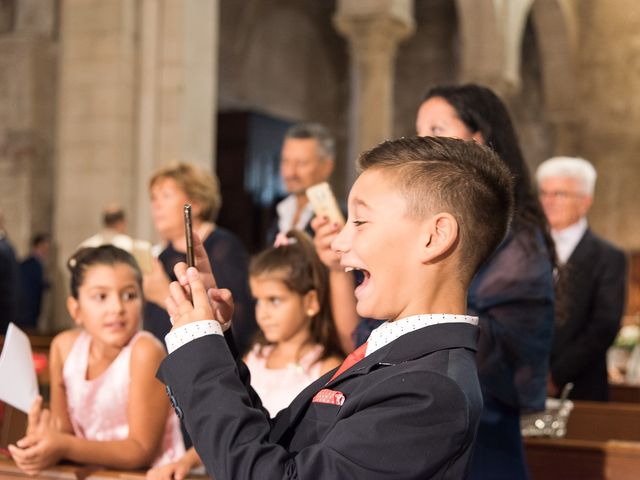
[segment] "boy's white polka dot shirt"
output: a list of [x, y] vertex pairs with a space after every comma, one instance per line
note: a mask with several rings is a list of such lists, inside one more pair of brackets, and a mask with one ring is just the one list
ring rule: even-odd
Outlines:
[[[369, 337], [365, 356], [367, 356], [403, 335], [427, 326], [444, 323], [466, 323], [478, 325], [478, 317], [463, 315], [441, 314], [421, 314], [408, 317], [391, 322], [386, 322], [372, 332]], [[185, 344], [202, 336], [214, 334], [221, 335], [230, 326], [230, 322], [226, 323], [223, 328], [216, 320], [205, 320], [187, 324], [168, 333], [165, 337], [168, 353], [171, 353]]]
[[420, 314], [407, 317], [391, 322], [385, 322], [376, 329], [372, 331], [367, 341], [367, 347], [365, 356], [367, 356], [403, 335], [414, 331], [418, 329], [432, 325], [444, 323], [467, 323], [477, 325], [479, 321], [477, 317], [465, 315], [439, 314]]

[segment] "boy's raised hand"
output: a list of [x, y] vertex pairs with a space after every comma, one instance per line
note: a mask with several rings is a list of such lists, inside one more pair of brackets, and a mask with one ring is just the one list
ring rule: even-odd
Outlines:
[[231, 292], [226, 289], [206, 288], [205, 280], [209, 285], [211, 280], [215, 283], [209, 268], [209, 274], [199, 272], [194, 266], [185, 270], [180, 266], [181, 273], [178, 275], [178, 265], [176, 265], [176, 273], [179, 281], [170, 283], [170, 295], [166, 300], [167, 310], [172, 320], [174, 329], [196, 321], [207, 320], [217, 320], [226, 330], [226, 326], [231, 320], [234, 308]]
[[[212, 272], [208, 256], [200, 237], [194, 232], [193, 235], [193, 244], [195, 265], [200, 273], [202, 281], [206, 289], [217, 289], [217, 284], [214, 276]], [[188, 288], [188, 282], [186, 274], [188, 265], [184, 262], [179, 262], [174, 267], [174, 272], [178, 281], [183, 287]]]

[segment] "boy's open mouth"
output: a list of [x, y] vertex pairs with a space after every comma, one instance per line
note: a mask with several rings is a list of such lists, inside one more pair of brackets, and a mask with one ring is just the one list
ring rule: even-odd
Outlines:
[[367, 270], [354, 267], [345, 267], [345, 272], [354, 272], [355, 279], [356, 283], [356, 290], [361, 290], [365, 287], [368, 282], [370, 278], [370, 274]]

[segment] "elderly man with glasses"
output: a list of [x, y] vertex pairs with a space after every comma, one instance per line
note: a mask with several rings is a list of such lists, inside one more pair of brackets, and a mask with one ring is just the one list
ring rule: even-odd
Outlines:
[[551, 229], [559, 262], [562, 281], [558, 282], [556, 318], [557, 322], [550, 360], [550, 374], [548, 384], [548, 395], [556, 396], [569, 381], [574, 384], [570, 398], [582, 400], [607, 401], [609, 395], [606, 354], [619, 329], [625, 305], [626, 281], [626, 258], [622, 251], [593, 233], [588, 226], [586, 215], [593, 202], [593, 194], [597, 175], [593, 166], [585, 159], [569, 157], [554, 157], [542, 163], [538, 168], [536, 174], [540, 199]]

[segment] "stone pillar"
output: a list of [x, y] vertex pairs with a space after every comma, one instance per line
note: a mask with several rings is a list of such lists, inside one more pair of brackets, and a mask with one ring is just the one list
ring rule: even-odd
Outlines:
[[[151, 240], [156, 239], [150, 218], [147, 182], [151, 174], [158, 166], [171, 160], [193, 161], [213, 170], [216, 75], [218, 17], [219, 1], [181, 0], [142, 0], [138, 3], [127, 0], [65, 0], [60, 3], [61, 42], [58, 130], [58, 156], [56, 170], [54, 239], [58, 247], [57, 262], [60, 274], [58, 301], [62, 302], [66, 285], [65, 261], [83, 239], [100, 229], [100, 212], [106, 204], [114, 201], [123, 205], [129, 217], [129, 234]], [[64, 309], [59, 304], [57, 318], [65, 321]]]
[[135, 2], [127, 0], [65, 0], [60, 3], [60, 43], [57, 133], [57, 156], [54, 205], [54, 241], [56, 248], [58, 270], [55, 285], [56, 304], [55, 329], [66, 328], [68, 321], [64, 306], [68, 280], [65, 262], [81, 241], [101, 228], [101, 212], [106, 203], [115, 202], [122, 204], [130, 215], [134, 190], [136, 189], [135, 129], [136, 67], [137, 53], [136, 24], [137, 14]]
[[456, 0], [460, 29], [462, 47], [461, 64], [461, 80], [465, 82], [477, 82], [490, 87], [505, 98], [518, 91], [520, 87], [520, 67], [522, 39], [527, 19], [533, 0], [511, 0], [507, 1], [483, 0]]
[[345, 175], [349, 185], [355, 177], [354, 160], [360, 152], [392, 136], [394, 62], [398, 43], [414, 31], [413, 0], [339, 0], [334, 20], [335, 28], [349, 40], [351, 59], [351, 95], [349, 109], [349, 158]]
[[37, 232], [50, 232], [52, 225], [52, 178], [54, 143], [54, 118], [56, 82], [56, 71], [55, 64], [57, 51], [54, 39], [54, 1], [42, 1], [26, 0], [22, 2], [5, 2], [0, 8], [0, 89], [0, 206], [3, 210], [10, 239], [16, 248], [19, 257], [27, 255], [30, 237]]
[[215, 163], [215, 123], [217, 108], [217, 57], [219, 10], [219, 0], [206, 1], [196, 0], [143, 0], [141, 5], [140, 26], [140, 90], [137, 104], [139, 115], [137, 123], [138, 131], [137, 147], [139, 187], [136, 193], [135, 206], [135, 230], [137, 235], [146, 238], [155, 238], [150, 216], [147, 183], [153, 171], [163, 164], [176, 160], [196, 163], [213, 172]]

